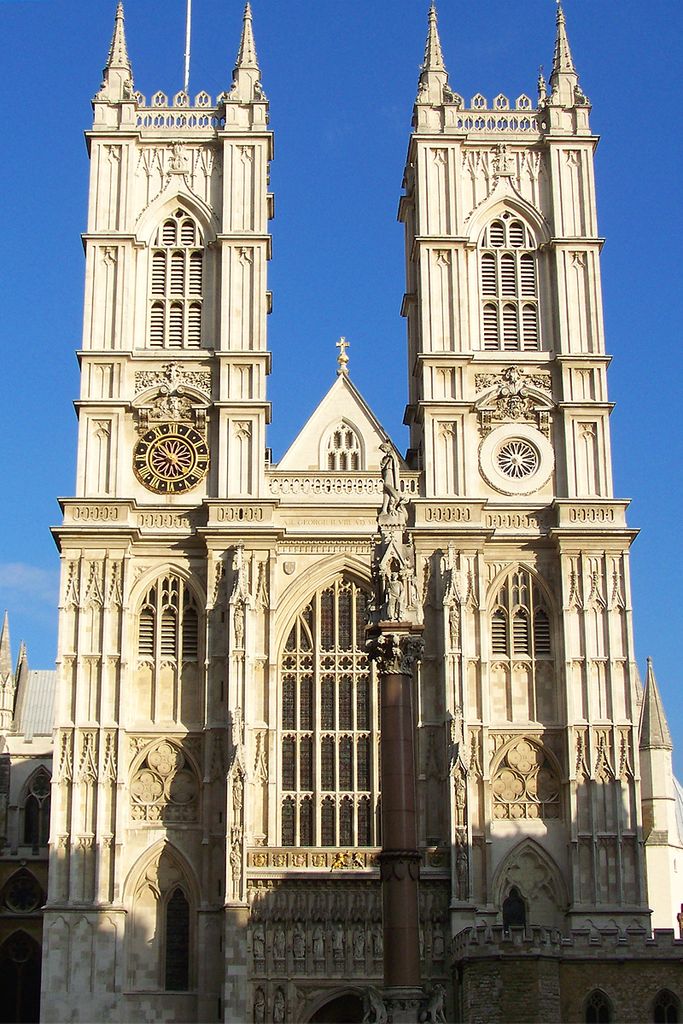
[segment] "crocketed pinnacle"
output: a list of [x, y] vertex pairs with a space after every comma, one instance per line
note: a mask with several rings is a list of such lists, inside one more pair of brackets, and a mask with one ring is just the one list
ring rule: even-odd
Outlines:
[[120, 69], [124, 69], [131, 73], [131, 65], [128, 55], [125, 35], [124, 20], [124, 10], [122, 0], [118, 0], [115, 18], [115, 26], [106, 66], [105, 71], [115, 68]]
[[565, 14], [561, 5], [558, 1], [556, 21], [556, 38], [552, 72], [550, 77], [551, 101], [565, 107], [573, 107], [578, 100], [586, 102], [578, 86], [578, 77], [570, 49], [566, 28]]
[[651, 658], [647, 660], [647, 673], [640, 729], [639, 745], [641, 750], [650, 749], [657, 749], [672, 750], [673, 746], [669, 729], [655, 677]]
[[243, 102], [251, 102], [264, 99], [260, 83], [260, 71], [256, 51], [253, 30], [251, 4], [247, 2], [244, 10], [242, 31], [237, 58], [233, 73], [233, 86], [231, 92], [232, 97]]
[[424, 61], [422, 67], [422, 71], [446, 71], [438, 30], [436, 7], [433, 1], [430, 6], [428, 18], [428, 31], [425, 49]]
[[12, 675], [11, 653], [8, 614], [5, 610], [2, 628], [0, 632], [0, 681], [4, 681], [7, 677]]
[[253, 29], [251, 5], [247, 2], [245, 8], [243, 18], [243, 26], [239, 49], [235, 67], [235, 72], [239, 69], [259, 70], [258, 62], [254, 40]]
[[438, 30], [436, 8], [433, 1], [429, 7], [428, 22], [428, 29], [424, 57], [419, 80], [418, 97], [418, 102], [442, 104], [444, 96], [444, 90], [448, 85], [448, 75], [443, 56]]

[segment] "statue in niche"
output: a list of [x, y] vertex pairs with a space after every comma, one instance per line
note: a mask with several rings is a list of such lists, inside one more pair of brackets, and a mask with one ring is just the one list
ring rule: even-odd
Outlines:
[[282, 926], [278, 925], [274, 933], [273, 946], [273, 958], [277, 961], [283, 961], [285, 958], [285, 933]]
[[465, 901], [468, 897], [468, 865], [467, 836], [465, 830], [459, 830], [456, 834], [456, 874], [458, 898]]
[[315, 961], [325, 961], [325, 936], [322, 928], [319, 924], [315, 929], [313, 935], [313, 957]]
[[245, 617], [244, 604], [240, 599], [234, 604], [233, 614], [234, 636], [236, 649], [241, 650], [244, 648], [244, 637]]
[[466, 803], [467, 789], [464, 774], [460, 767], [456, 766], [454, 773], [455, 823], [458, 828], [466, 826]]
[[252, 944], [253, 950], [253, 956], [255, 960], [263, 960], [265, 957], [265, 943], [264, 930], [262, 925], [258, 925], [253, 932]]
[[355, 931], [353, 941], [353, 945], [354, 959], [359, 960], [363, 960], [365, 957], [365, 932], [363, 926], [358, 926]]
[[432, 958], [434, 961], [443, 960], [445, 953], [445, 944], [442, 926], [438, 923], [434, 926], [432, 945]]
[[344, 933], [342, 923], [338, 921], [333, 925], [332, 946], [335, 959], [343, 959], [344, 955]]
[[254, 1024], [264, 1024], [266, 1013], [266, 1005], [265, 994], [261, 988], [257, 988], [254, 997], [254, 1011], [253, 1009]]
[[273, 1005], [273, 1020], [274, 1024], [284, 1024], [286, 1017], [286, 1007], [284, 994], [281, 988], [278, 988], [275, 994]]
[[392, 621], [401, 621], [402, 614], [403, 592], [403, 582], [399, 573], [394, 570], [387, 579], [386, 584], [386, 596], [387, 618]]
[[392, 444], [388, 440], [379, 445], [380, 450], [384, 453], [380, 464], [380, 468], [383, 486], [383, 503], [381, 512], [385, 515], [390, 515], [400, 509], [403, 503], [400, 493], [400, 470], [398, 460]]
[[301, 925], [297, 924], [294, 931], [292, 946], [293, 951], [293, 955], [296, 960], [301, 960], [305, 958], [305, 947], [306, 949], [305, 935]]
[[240, 887], [242, 871], [242, 860], [240, 842], [236, 839], [232, 846], [230, 857], [230, 861], [232, 873], [233, 895], [233, 899], [239, 899], [240, 893]]
[[379, 960], [383, 959], [383, 932], [381, 924], [376, 924], [373, 928], [372, 937], [373, 951], [375, 959]]

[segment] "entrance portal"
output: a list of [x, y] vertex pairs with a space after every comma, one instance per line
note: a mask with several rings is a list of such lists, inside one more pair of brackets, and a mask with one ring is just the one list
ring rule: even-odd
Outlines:
[[361, 1024], [364, 1015], [361, 997], [351, 993], [347, 993], [331, 1000], [318, 1009], [310, 1019], [310, 1024]]

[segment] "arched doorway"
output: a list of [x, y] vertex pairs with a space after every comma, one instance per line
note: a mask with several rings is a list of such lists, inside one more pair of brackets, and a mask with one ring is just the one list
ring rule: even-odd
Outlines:
[[334, 998], [319, 1008], [310, 1018], [310, 1024], [361, 1024], [364, 1016], [362, 999], [354, 993], [345, 993]]
[[0, 948], [0, 1024], [9, 1024], [13, 1022], [20, 1024], [28, 1024], [39, 1021], [40, 1003], [41, 949], [38, 943], [23, 931], [17, 931], [7, 938]]

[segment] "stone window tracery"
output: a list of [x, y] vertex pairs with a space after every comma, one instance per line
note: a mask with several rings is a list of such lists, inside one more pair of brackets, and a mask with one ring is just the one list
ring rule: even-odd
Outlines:
[[359, 436], [353, 428], [342, 420], [328, 435], [325, 452], [326, 456], [326, 463], [324, 467], [330, 471], [339, 472], [363, 470], [362, 448]]
[[537, 246], [532, 233], [522, 221], [505, 212], [484, 228], [479, 247], [480, 291], [482, 302], [483, 346], [484, 350], [526, 351], [539, 350], [540, 344], [538, 288]]
[[131, 816], [134, 821], [156, 823], [195, 822], [198, 817], [199, 780], [192, 764], [179, 747], [164, 739], [152, 747], [134, 773], [130, 786], [131, 800]]
[[654, 1001], [653, 1008], [653, 1018], [654, 1024], [677, 1024], [681, 1020], [680, 1011], [680, 1003], [676, 996], [671, 992], [667, 990], [662, 990], [657, 995]]
[[44, 901], [44, 896], [40, 885], [32, 873], [25, 869], [20, 869], [8, 879], [3, 889], [0, 901], [10, 912], [23, 914], [30, 913], [38, 909]]
[[46, 769], [40, 767], [29, 780], [26, 790], [26, 795], [23, 810], [24, 819], [23, 842], [35, 848], [47, 845], [49, 837], [51, 779], [50, 775]]
[[282, 845], [369, 846], [377, 844], [375, 820], [379, 788], [377, 750], [377, 701], [373, 677], [364, 648], [366, 592], [352, 581], [340, 579], [317, 592], [298, 617], [289, 634], [281, 658], [281, 787], [282, 791], [281, 836]]
[[179, 208], [159, 227], [152, 244], [150, 263], [150, 310], [148, 347], [154, 349], [197, 349], [201, 347], [204, 259], [203, 242], [199, 226], [191, 216]]
[[491, 621], [491, 646], [493, 656], [546, 658], [552, 656], [550, 619], [543, 593], [528, 570], [519, 569], [507, 577], [498, 591]]
[[560, 783], [553, 766], [541, 748], [528, 740], [521, 738], [508, 748], [498, 765], [492, 780], [493, 802], [493, 811], [495, 819], [554, 819], [560, 817]]

